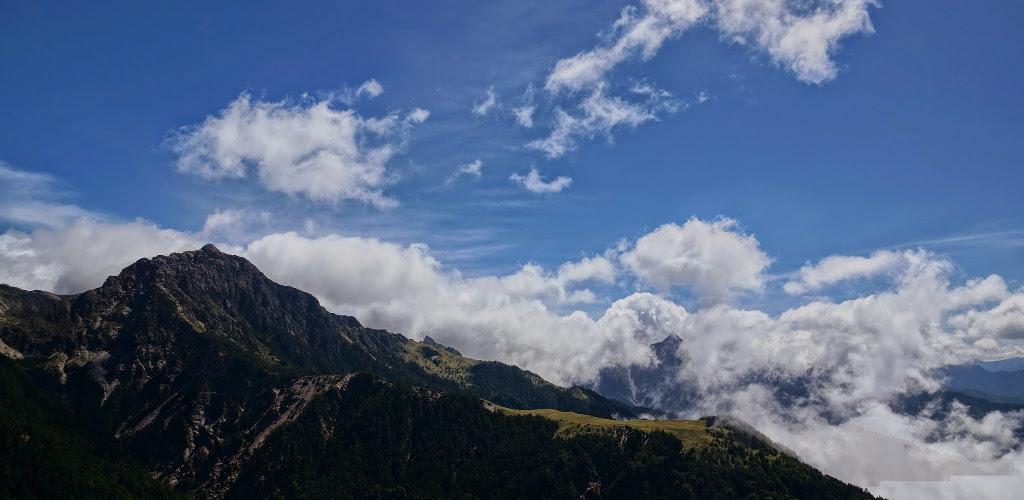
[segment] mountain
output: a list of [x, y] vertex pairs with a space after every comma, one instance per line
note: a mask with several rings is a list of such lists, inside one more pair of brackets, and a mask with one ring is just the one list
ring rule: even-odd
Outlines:
[[1006, 359], [982, 362], [976, 364], [989, 371], [996, 372], [1010, 372], [1024, 370], [1024, 358], [1008, 358]]
[[[525, 497], [631, 496], [636, 491], [678, 497], [683, 490], [705, 497], [759, 496], [845, 498], [865, 493], [743, 438], [741, 433], [709, 428], [697, 447], [659, 430], [611, 426], [616, 430], [558, 435], [558, 424], [541, 416], [512, 415], [498, 409], [552, 409], [593, 418], [632, 417], [639, 409], [579, 387], [561, 388], [514, 366], [470, 359], [431, 340], [416, 342], [397, 334], [363, 327], [355, 318], [328, 313], [310, 294], [272, 282], [249, 262], [208, 245], [199, 250], [139, 260], [94, 290], [68, 297], [0, 285], [0, 344], [5, 380], [0, 407], [20, 424], [0, 427], [6, 454], [0, 458], [0, 480], [40, 468], [81, 463], [82, 480], [99, 488], [94, 496], [47, 490], [49, 482], [26, 483], [42, 489], [12, 497], [55, 496], [149, 497], [182, 493], [205, 497]], [[70, 450], [54, 446], [64, 438]]]
[[0, 355], [0, 498], [97, 498], [128, 499], [137, 498], [168, 499], [180, 496], [165, 485], [151, 478], [143, 467], [118, 449], [113, 439], [96, 432], [62, 408], [60, 402], [41, 389], [15, 363]]
[[[932, 394], [926, 393], [910, 394], [896, 400], [892, 405], [895, 411], [911, 415], [926, 415], [937, 420], [944, 420], [952, 410], [954, 403], [966, 406], [968, 413], [972, 418], [979, 419], [994, 411], [998, 411], [1006, 413], [1024, 410], [1024, 403], [996, 402], [986, 398], [966, 393], [948, 390], [944, 390]], [[1017, 429], [1017, 433], [1024, 439], [1024, 429]]]
[[[991, 370], [980, 364], [973, 365], [960, 365], [947, 367], [941, 373], [947, 380], [945, 386], [949, 390], [970, 394], [995, 402], [1024, 403], [1024, 369], [1018, 370]], [[999, 365], [1002, 368], [1011, 368], [1012, 364]]]
[[651, 345], [656, 362], [649, 366], [618, 366], [602, 369], [593, 388], [598, 393], [613, 399], [641, 407], [673, 412], [692, 407], [699, 392], [694, 385], [685, 380], [678, 380], [676, 375], [686, 360], [680, 348], [683, 342], [679, 336], [671, 335], [661, 341]]
[[[909, 393], [895, 398], [889, 405], [894, 411], [905, 414], [922, 416], [940, 421], [951, 413], [954, 404], [963, 405], [973, 418], [980, 419], [995, 410], [1006, 413], [1024, 410], [1024, 370], [1013, 370], [1024, 358], [1011, 358], [1002, 361], [944, 367], [937, 375], [947, 381], [942, 390], [932, 393]], [[613, 399], [647, 409], [649, 413], [673, 415], [686, 414], [696, 407], [699, 390], [686, 380], [680, 380], [678, 374], [687, 361], [687, 355], [683, 340], [675, 335], [670, 335], [661, 341], [651, 345], [655, 362], [648, 366], [619, 366], [603, 369], [593, 387], [596, 392]], [[749, 380], [759, 382], [773, 392], [776, 399], [785, 405], [799, 402], [808, 395], [808, 381], [803, 379], [787, 380], [766, 376]], [[1024, 439], [1024, 428], [1016, 433]]]

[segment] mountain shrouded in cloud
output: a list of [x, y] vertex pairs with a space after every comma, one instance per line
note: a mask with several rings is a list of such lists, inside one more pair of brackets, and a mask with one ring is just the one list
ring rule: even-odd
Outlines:
[[467, 358], [427, 337], [420, 343], [397, 334], [363, 327], [355, 318], [330, 314], [308, 293], [272, 282], [250, 263], [207, 244], [199, 250], [140, 259], [93, 290], [67, 297], [0, 286], [0, 441], [4, 478], [0, 491], [16, 497], [46, 493], [63, 497], [76, 488], [84, 495], [163, 496], [187, 495], [205, 498], [330, 497], [371, 494], [428, 498], [453, 496], [522, 498], [538, 494], [568, 499], [599, 492], [613, 498], [644, 496], [696, 498], [734, 495], [803, 498], [872, 498], [864, 490], [819, 473], [757, 433], [725, 417], [686, 421], [612, 420], [635, 415], [638, 408], [615, 402], [580, 387], [560, 388], [516, 367]]
[[[345, 497], [339, 485], [380, 497], [586, 497], [647, 496], [839, 498], [860, 494], [828, 476], [895, 500], [1016, 498], [1024, 486], [1024, 361], [1024, 168], [1020, 170], [1024, 72], [1007, 61], [1022, 61], [1024, 4], [861, 0], [498, 0], [455, 4], [407, 1], [262, 3], [241, 9], [207, 5], [61, 4], [22, 2], [0, 18], [0, 110], [0, 401], [0, 465], [0, 496], [25, 497], [18, 484], [64, 491], [84, 477], [104, 478], [78, 494], [132, 497], [193, 492], [212, 497]], [[21, 483], [10, 480], [47, 462], [62, 464]]]
[[[993, 414], [980, 420], [961, 412], [939, 420], [899, 414], [886, 406], [903, 395], [937, 391], [943, 383], [939, 370], [947, 365], [1020, 354], [1020, 336], [1015, 335], [1021, 297], [998, 276], [956, 282], [952, 262], [926, 252], [906, 252], [888, 284], [869, 294], [837, 302], [819, 298], [776, 314], [736, 306], [728, 300], [731, 291], [754, 293], [766, 284], [769, 260], [753, 235], [739, 231], [733, 220], [691, 221], [663, 226], [604, 255], [587, 257], [551, 270], [530, 264], [509, 275], [466, 277], [442, 264], [422, 245], [403, 246], [367, 238], [330, 236], [310, 238], [293, 233], [268, 234], [230, 250], [250, 259], [276, 280], [312, 291], [332, 310], [356, 315], [368, 324], [421, 338], [427, 335], [472, 357], [515, 363], [559, 383], [594, 384], [603, 369], [619, 366], [653, 366], [657, 361], [651, 345], [673, 335], [681, 339], [677, 347], [684, 360], [670, 376], [695, 392], [686, 408], [663, 408], [683, 416], [728, 413], [739, 416], [816, 465], [841, 478], [885, 492], [889, 480], [939, 480], [950, 474], [1000, 474], [1015, 462], [1017, 416]], [[173, 250], [196, 240], [197, 236], [140, 223], [117, 224], [82, 220], [62, 230], [41, 229], [29, 234], [4, 233], [4, 282], [72, 292], [101, 283], [107, 270], [146, 253]], [[634, 285], [683, 286], [716, 299], [690, 311], [668, 296], [627, 290]], [[849, 442], [877, 443], [879, 455], [891, 454], [894, 442], [904, 451], [900, 462], [880, 469], [875, 452], [849, 454]], [[118, 241], [121, 252], [85, 264], [70, 250], [87, 242], [97, 249]], [[595, 319], [573, 306], [604, 301], [616, 289], [626, 291]], [[788, 383], [803, 387], [796, 399], [774, 391]], [[817, 278], [815, 286], [867, 272], [829, 273], [830, 279]], [[832, 256], [816, 266], [829, 269], [848, 258]]]

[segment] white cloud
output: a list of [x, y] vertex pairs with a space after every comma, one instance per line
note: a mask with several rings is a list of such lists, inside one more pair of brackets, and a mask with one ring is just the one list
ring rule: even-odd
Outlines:
[[479, 179], [482, 175], [482, 168], [483, 164], [482, 160], [478, 159], [469, 163], [461, 165], [455, 169], [455, 171], [446, 179], [446, 184], [453, 184], [460, 176], [470, 176]]
[[486, 116], [497, 104], [497, 96], [492, 85], [492, 87], [488, 88], [485, 99], [475, 104], [472, 109], [472, 114], [479, 116]]
[[[976, 420], [956, 405], [948, 416], [896, 414], [887, 405], [902, 394], [941, 386], [935, 370], [947, 364], [1022, 355], [1021, 320], [1024, 298], [997, 276], [958, 282], [956, 269], [950, 261], [922, 252], [894, 271], [894, 279], [878, 292], [838, 302], [819, 299], [776, 314], [719, 303], [688, 311], [664, 297], [644, 292], [628, 294], [610, 304], [596, 320], [582, 312], [565, 309], [597, 298], [587, 286], [612, 286], [621, 271], [610, 256], [589, 256], [550, 268], [530, 263], [510, 274], [467, 277], [437, 261], [425, 245], [400, 245], [375, 239], [329, 235], [313, 238], [290, 232], [265, 235], [241, 246], [224, 248], [249, 258], [274, 280], [313, 292], [332, 311], [354, 315], [369, 326], [388, 328], [419, 339], [428, 334], [475, 357], [514, 363], [558, 383], [592, 383], [602, 368], [625, 364], [648, 365], [653, 361], [649, 345], [672, 333], [682, 338], [686, 361], [675, 376], [697, 390], [695, 407], [685, 409], [685, 415], [730, 414], [743, 419], [826, 472], [871, 488], [874, 493], [929, 499], [938, 488], [916, 480], [937, 481], [954, 498], [978, 498], [1005, 493], [1022, 472], [1020, 442], [1013, 431], [1021, 426], [1021, 415], [995, 412]], [[197, 236], [140, 221], [116, 224], [81, 220], [64, 228], [0, 234], [0, 281], [24, 287], [75, 293], [97, 285], [137, 258], [198, 246]], [[754, 238], [740, 231], [729, 218], [710, 222], [693, 219], [684, 224], [661, 226], [625, 249], [620, 262], [648, 281], [699, 287], [714, 298], [760, 288], [768, 259]], [[804, 389], [783, 403], [776, 391], [789, 383]], [[237, 218], [227, 211], [210, 215], [211, 229]], [[984, 475], [984, 483], [953, 477], [959, 474]], [[852, 276], [847, 271], [828, 276]]]
[[888, 498], [913, 500], [956, 499], [1016, 499], [1021, 483], [1020, 452], [1002, 448], [1013, 429], [1020, 426], [1020, 415], [994, 412], [981, 419], [973, 419], [960, 407], [954, 406], [954, 411], [943, 420], [897, 414], [885, 405], [875, 403], [867, 406], [861, 415], [834, 425], [819, 416], [801, 415], [798, 424], [782, 422], [781, 415], [767, 416], [755, 424], [796, 452], [804, 460], [843, 480], [868, 487], [874, 494]]
[[383, 87], [376, 79], [370, 79], [359, 86], [355, 93], [356, 97], [360, 97], [364, 95], [368, 96], [371, 99], [378, 97], [385, 91]]
[[56, 227], [63, 226], [79, 218], [86, 217], [98, 219], [102, 216], [77, 206], [57, 201], [60, 196], [55, 187], [55, 179], [50, 175], [18, 169], [0, 160], [0, 192], [5, 193], [0, 202], [0, 219], [20, 225]]
[[270, 212], [243, 208], [244, 209], [229, 209], [217, 210], [207, 215], [202, 228], [196, 237], [206, 241], [220, 241], [237, 242], [250, 239], [255, 230], [259, 228], [265, 228], [272, 218]]
[[873, 32], [868, 9], [878, 4], [875, 0], [822, 0], [811, 2], [788, 2], [776, 0], [715, 0], [715, 19], [717, 27], [727, 39], [754, 46], [767, 52], [775, 62], [787, 68], [800, 80], [806, 83], [820, 84], [836, 78], [838, 71], [831, 57], [843, 38], [856, 34]]
[[[335, 237], [307, 238], [291, 233], [269, 235], [253, 242], [240, 252], [275, 280], [313, 292], [334, 311], [354, 315], [366, 324], [388, 328], [419, 339], [428, 334], [441, 342], [453, 345], [469, 355], [484, 359], [500, 359], [527, 367], [558, 383], [567, 383], [581, 376], [592, 379], [600, 368], [621, 358], [619, 353], [628, 352], [630, 361], [643, 362], [649, 358], [648, 336], [626, 328], [619, 319], [615, 330], [603, 330], [600, 323], [577, 311], [562, 316], [550, 308], [593, 300], [593, 293], [579, 285], [590, 282], [607, 283], [614, 279], [613, 264], [604, 257], [588, 257], [561, 265], [554, 273], [532, 263], [509, 275], [465, 278], [457, 271], [445, 271], [422, 245], [401, 246], [372, 239]], [[653, 297], [634, 307], [660, 301]], [[620, 304], [617, 309], [624, 311], [635, 306]]]
[[[382, 189], [390, 180], [386, 165], [401, 146], [401, 136], [407, 129], [395, 113], [379, 118], [363, 118], [351, 110], [335, 109], [329, 100], [298, 103], [254, 101], [248, 94], [242, 94], [216, 116], [209, 116], [201, 124], [183, 129], [169, 144], [178, 156], [177, 166], [180, 171], [209, 179], [246, 177], [252, 169], [267, 190], [305, 197], [314, 201], [335, 203], [348, 200], [363, 202], [379, 208], [392, 208], [398, 201], [383, 194]], [[416, 122], [416, 117], [426, 117], [415, 109], [406, 122]]]
[[[624, 7], [609, 31], [600, 35], [601, 41], [596, 47], [559, 60], [546, 77], [544, 88], [552, 95], [565, 97], [576, 111], [566, 111], [564, 105], [555, 107], [552, 132], [547, 137], [528, 142], [527, 147], [543, 152], [550, 158], [557, 158], [574, 149], [578, 141], [604, 133], [610, 140], [613, 129], [620, 124], [634, 127], [657, 118], [659, 112], [673, 112], [686, 106], [670, 97], [660, 96], [651, 85], [635, 84], [629, 89], [635, 94], [648, 95], [652, 102], [633, 104], [608, 94], [612, 70], [626, 62], [651, 60], [666, 42], [699, 25], [709, 26], [721, 33], [723, 39], [765, 52], [777, 64], [786, 68], [800, 81], [811, 84], [822, 84], [835, 78], [839, 70], [832, 58], [842, 40], [852, 35], [872, 32], [869, 10], [878, 4], [875, 0], [644, 0], [638, 5]], [[531, 108], [522, 107], [513, 111], [518, 123], [529, 128], [535, 121]], [[703, 90], [695, 97], [698, 104], [706, 102], [710, 95]], [[530, 120], [524, 120], [528, 108]], [[577, 100], [579, 93], [588, 96]]]
[[106, 277], [117, 274], [126, 266], [141, 258], [198, 247], [202, 244], [191, 235], [176, 230], [164, 229], [143, 220], [124, 223], [114, 223], [81, 219], [61, 228], [40, 228], [28, 234], [10, 230], [0, 236], [0, 282], [27, 289], [38, 289], [62, 293], [78, 293], [100, 285]]
[[552, 92], [563, 90], [577, 91], [594, 86], [602, 81], [610, 70], [628, 59], [636, 57], [646, 60], [654, 56], [665, 41], [678, 35], [698, 22], [707, 13], [707, 8], [702, 2], [695, 0], [646, 0], [642, 11], [632, 6], [623, 9], [619, 18], [613, 25], [610, 42], [589, 51], [580, 52], [574, 56], [558, 61], [545, 82], [545, 89]]
[[431, 293], [439, 284], [439, 263], [429, 255], [427, 247], [418, 244], [404, 247], [370, 238], [346, 237], [331, 235], [312, 239], [303, 237], [293, 232], [266, 235], [248, 244], [242, 253], [269, 276], [284, 279], [286, 283], [301, 289], [313, 291], [332, 303], [357, 306]]
[[534, 88], [533, 84], [529, 84], [524, 92], [519, 106], [512, 108], [511, 112], [517, 124], [524, 128], [532, 128], [534, 123], [534, 114], [537, 108], [534, 103]]
[[613, 131], [620, 127], [634, 128], [646, 122], [657, 120], [659, 112], [675, 112], [680, 104], [672, 98], [671, 94], [663, 92], [646, 92], [648, 99], [644, 102], [631, 102], [618, 97], [606, 95], [606, 85], [598, 85], [579, 103], [577, 116], [556, 108], [555, 125], [548, 137], [532, 141], [527, 144], [528, 148], [544, 152], [550, 158], [557, 158], [576, 148], [577, 142], [581, 139], [590, 139], [601, 134], [611, 141]]
[[607, 338], [618, 339], [614, 348], [609, 348], [606, 357], [600, 361], [599, 366], [632, 365], [646, 366], [654, 361], [649, 345], [663, 340], [670, 335], [678, 335], [683, 333], [690, 315], [685, 308], [662, 297], [650, 293], [642, 292], [629, 295], [611, 304], [599, 320], [598, 323]]
[[430, 115], [430, 111], [422, 108], [417, 107], [411, 110], [407, 116], [407, 121], [418, 124], [424, 122], [428, 119]]
[[530, 192], [541, 194], [546, 193], [558, 193], [570, 186], [572, 182], [572, 178], [564, 176], [560, 176], [550, 181], [545, 181], [536, 168], [531, 168], [528, 174], [524, 175], [516, 173], [511, 174], [510, 180], [522, 186]]
[[883, 250], [873, 253], [870, 257], [850, 256], [830, 256], [814, 264], [804, 265], [798, 272], [797, 278], [787, 282], [784, 286], [784, 290], [790, 294], [799, 294], [816, 291], [833, 284], [846, 280], [870, 277], [885, 273], [892, 273], [926, 257], [925, 255], [914, 251], [896, 252]]
[[967, 339], [987, 339], [992, 336], [1014, 339], [1024, 339], [1024, 293], [1019, 293], [1008, 297], [997, 306], [989, 310], [981, 311], [971, 310], [950, 319], [950, 324], [962, 332]]
[[690, 286], [705, 302], [720, 302], [740, 291], [758, 291], [763, 287], [765, 270], [771, 261], [761, 249], [755, 237], [737, 231], [737, 223], [731, 219], [724, 218], [710, 222], [692, 218], [683, 225], [666, 224], [638, 239], [632, 249], [622, 254], [620, 258], [623, 264], [644, 281], [662, 289], [667, 289], [674, 286]]
[[513, 109], [513, 114], [518, 125], [525, 128], [532, 128], [533, 124], [533, 115], [536, 108], [532, 105], [525, 105]]
[[614, 281], [615, 275], [615, 269], [613, 263], [604, 257], [585, 257], [579, 261], [573, 262], [568, 262], [559, 267], [557, 276], [560, 283], [567, 284], [591, 281], [596, 281], [606, 283], [610, 283]]
[[563, 90], [577, 91], [595, 86], [604, 81], [608, 73], [617, 66], [632, 59], [648, 60], [654, 56], [664, 43], [702, 22], [706, 22], [720, 31], [725, 39], [755, 47], [768, 53], [774, 61], [790, 70], [800, 81], [819, 84], [835, 78], [837, 70], [831, 56], [842, 39], [854, 34], [873, 32], [868, 10], [878, 3], [873, 0], [813, 0], [805, 2], [778, 0], [644, 0], [641, 7], [631, 6], [624, 8], [604, 42], [595, 48], [558, 61], [545, 81], [545, 89], [553, 93]]

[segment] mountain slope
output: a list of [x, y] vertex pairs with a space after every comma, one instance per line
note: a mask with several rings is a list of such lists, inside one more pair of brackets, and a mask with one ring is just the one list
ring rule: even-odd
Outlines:
[[632, 414], [632, 409], [583, 389], [556, 387], [533, 374], [505, 364], [472, 360], [433, 345], [414, 342], [400, 335], [362, 327], [354, 318], [328, 313], [312, 295], [272, 282], [247, 260], [222, 253], [209, 244], [201, 250], [139, 260], [94, 290], [68, 297], [0, 286], [0, 340], [7, 355], [48, 374], [52, 390], [69, 401], [74, 411], [94, 419], [162, 478], [190, 489], [218, 477], [219, 470], [261, 434], [281, 410], [280, 394], [288, 394], [298, 377], [366, 372], [440, 391], [463, 391], [515, 408], [550, 407], [608, 416]]
[[[578, 497], [582, 495], [624, 497], [643, 491], [653, 496], [679, 496], [688, 491], [702, 497], [733, 497], [737, 494], [786, 498], [838, 498], [863, 494], [796, 461], [772, 459], [738, 436], [721, 434], [701, 446], [683, 451], [679, 441], [656, 430], [611, 426], [611, 434], [558, 435], [556, 424], [534, 416], [513, 416], [494, 411], [491, 403], [514, 409], [551, 409], [603, 417], [631, 417], [636, 407], [608, 400], [584, 388], [561, 388], [517, 367], [469, 359], [432, 341], [415, 342], [397, 334], [366, 328], [353, 318], [330, 314], [309, 294], [272, 282], [245, 260], [208, 246], [200, 250], [139, 260], [95, 290], [67, 297], [0, 286], [0, 355], [31, 376], [33, 386], [61, 404], [50, 413], [64, 433], [88, 432], [111, 451], [72, 441], [84, 458], [114, 468], [110, 477], [133, 477], [132, 464], [116, 457], [129, 456], [178, 492], [213, 498], [231, 497], [504, 496]], [[26, 496], [75, 497], [40, 483]], [[2, 411], [18, 412], [12, 400], [0, 399]], [[1, 436], [16, 445], [16, 427]]]
[[118, 450], [113, 442], [94, 432], [63, 409], [60, 403], [44, 392], [11, 360], [0, 355], [0, 466], [0, 498], [103, 498], [120, 499], [143, 498], [178, 498], [177, 494], [148, 476], [143, 468]]
[[[272, 282], [244, 258], [223, 254], [210, 244], [200, 250], [141, 260], [106, 281], [102, 287], [74, 296], [58, 296], [44, 292], [28, 292], [0, 285], [0, 341], [23, 355], [50, 356], [57, 352], [66, 356], [65, 365], [100, 364], [108, 371], [112, 364], [135, 380], [147, 380], [173, 367], [162, 366], [170, 355], [176, 361], [189, 362], [197, 350], [214, 349], [218, 356], [239, 359], [271, 375], [291, 375], [368, 371], [440, 389], [463, 389], [514, 407], [556, 407], [606, 415], [631, 415], [632, 407], [612, 402], [582, 388], [559, 388], [528, 372], [502, 363], [474, 361], [431, 343], [417, 343], [397, 334], [362, 327], [355, 318], [330, 314], [310, 294]], [[98, 355], [113, 361], [98, 360]]]
[[678, 378], [677, 373], [686, 360], [680, 348], [684, 340], [677, 336], [671, 335], [660, 341], [651, 345], [656, 361], [649, 366], [616, 366], [602, 369], [594, 386], [595, 391], [612, 399], [662, 411], [678, 412], [693, 406], [699, 392], [694, 385]]
[[[683, 438], [704, 435], [686, 447], [676, 435], [607, 421], [600, 432], [561, 433], [558, 422], [532, 415], [513, 416], [461, 393], [441, 395], [359, 374], [329, 388], [314, 399], [303, 414], [269, 438], [225, 494], [229, 498], [643, 498], [796, 498], [841, 499], [874, 498], [864, 491], [824, 475], [793, 458], [729, 430], [684, 423]], [[575, 415], [541, 410], [542, 415]]]
[[1024, 402], [1024, 370], [1005, 370], [995, 371], [989, 370], [980, 365], [959, 365], [946, 367], [943, 371], [942, 375], [947, 378], [946, 389], [972, 394], [997, 402], [1019, 403]]

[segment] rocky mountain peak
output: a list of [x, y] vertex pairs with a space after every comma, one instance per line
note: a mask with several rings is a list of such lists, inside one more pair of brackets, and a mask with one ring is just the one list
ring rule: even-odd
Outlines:
[[210, 254], [221, 254], [221, 252], [216, 246], [211, 243], [207, 243], [200, 249], [202, 252]]

